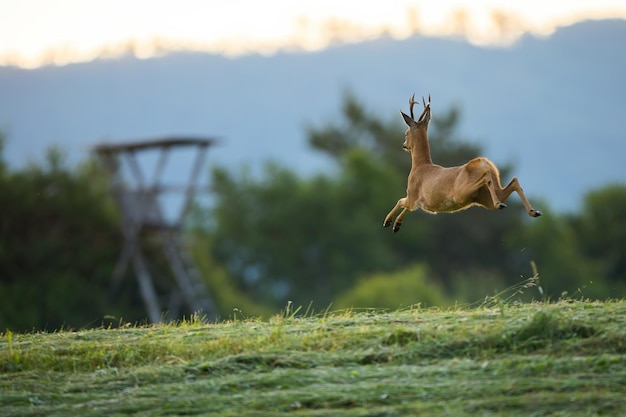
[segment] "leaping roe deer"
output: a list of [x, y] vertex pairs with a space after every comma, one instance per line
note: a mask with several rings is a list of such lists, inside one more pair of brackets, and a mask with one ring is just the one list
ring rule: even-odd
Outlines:
[[424, 109], [418, 119], [414, 119], [413, 108], [416, 103], [414, 96], [409, 100], [410, 116], [400, 111], [408, 128], [405, 134], [404, 149], [411, 154], [412, 166], [408, 177], [407, 196], [400, 199], [384, 219], [383, 227], [391, 226], [394, 214], [399, 210], [403, 209], [393, 222], [393, 233], [398, 231], [407, 212], [419, 209], [429, 213], [454, 212], [466, 209], [472, 206], [481, 206], [488, 209], [502, 209], [507, 207], [504, 203], [513, 191], [517, 192], [526, 210], [531, 217], [541, 216], [541, 212], [533, 208], [527, 199], [517, 179], [513, 178], [505, 188], [501, 186], [499, 171], [493, 162], [483, 157], [474, 158], [462, 166], [444, 167], [432, 163], [428, 138], [428, 127], [431, 116], [430, 96], [427, 104], [422, 97]]

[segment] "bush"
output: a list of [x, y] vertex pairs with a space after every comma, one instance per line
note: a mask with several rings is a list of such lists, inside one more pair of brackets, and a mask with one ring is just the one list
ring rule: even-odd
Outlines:
[[338, 297], [333, 306], [340, 309], [345, 308], [380, 308], [395, 309], [412, 305], [419, 304], [425, 307], [450, 305], [441, 287], [428, 279], [429, 272], [425, 264], [417, 264], [394, 273], [382, 273], [370, 275], [359, 280], [355, 286]]

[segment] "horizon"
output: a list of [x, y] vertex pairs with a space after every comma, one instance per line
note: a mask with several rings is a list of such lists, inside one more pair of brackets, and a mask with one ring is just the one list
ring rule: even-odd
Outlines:
[[83, 2], [79, 0], [25, 0], [15, 4], [2, 0], [0, 7], [0, 65], [29, 69], [49, 65], [59, 66], [102, 58], [116, 58], [130, 53], [141, 59], [156, 57], [169, 52], [184, 51], [208, 52], [228, 56], [237, 56], [250, 53], [269, 55], [282, 51], [319, 51], [338, 43], [355, 43], [387, 36], [399, 41], [416, 35], [431, 37], [460, 37], [475, 45], [505, 47], [512, 45], [525, 34], [547, 37], [560, 27], [586, 20], [613, 19], [626, 19], [626, 5], [610, 0], [590, 1], [580, 0], [570, 1], [566, 9], [561, 2], [548, 0], [506, 4], [491, 0], [478, 0], [469, 6], [460, 1], [450, 0], [434, 3], [423, 0], [404, 0], [392, 3], [380, 2], [364, 4], [351, 0], [340, 2], [325, 0], [316, 2], [313, 9], [308, 2], [286, 2], [282, 0], [271, 0], [261, 3], [245, 0], [220, 4], [216, 7], [197, 0], [182, 0], [172, 7], [165, 1], [138, 0], [130, 3], [119, 0]]

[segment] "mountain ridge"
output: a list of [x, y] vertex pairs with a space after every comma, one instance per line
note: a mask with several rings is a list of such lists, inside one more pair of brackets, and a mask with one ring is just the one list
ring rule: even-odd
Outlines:
[[433, 95], [433, 114], [455, 105], [462, 109], [459, 136], [482, 143], [486, 155], [498, 163], [515, 162], [515, 172], [530, 198], [542, 198], [557, 210], [575, 210], [584, 192], [607, 182], [625, 181], [623, 157], [626, 153], [624, 105], [626, 56], [619, 53], [619, 40], [626, 40], [626, 20], [586, 21], [560, 29], [546, 39], [526, 35], [510, 48], [482, 48], [458, 39], [415, 37], [400, 41], [384, 38], [353, 44], [341, 44], [319, 52], [280, 52], [271, 56], [250, 54], [234, 58], [195, 52], [177, 52], [142, 60], [128, 56], [58, 67], [51, 66], [28, 70], [0, 66], [0, 125], [9, 134], [3, 156], [10, 166], [19, 167], [31, 160], [40, 161], [47, 146], [60, 144], [72, 162], [83, 159], [94, 144], [181, 134], [222, 138], [221, 145], [210, 152], [210, 162], [235, 169], [245, 163], [255, 168], [271, 158], [305, 175], [333, 169], [329, 159], [307, 147], [304, 126], [337, 121], [344, 91], [349, 90], [369, 109], [387, 120], [398, 115], [412, 93]]

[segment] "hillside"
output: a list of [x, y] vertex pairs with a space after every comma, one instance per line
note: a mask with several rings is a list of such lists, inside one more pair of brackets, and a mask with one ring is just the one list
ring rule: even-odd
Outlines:
[[518, 416], [563, 415], [571, 416], [624, 415], [626, 411], [626, 301], [600, 303], [568, 300], [552, 304], [511, 304], [493, 299], [477, 308], [427, 311], [418, 307], [395, 312], [339, 312], [316, 315], [296, 314], [290, 308], [267, 322], [244, 318], [237, 310], [232, 321], [209, 325], [195, 317], [182, 323], [144, 327], [125, 326], [115, 329], [26, 334], [4, 333], [0, 339], [0, 404], [4, 416], [169, 415], [254, 416], [294, 415], [377, 416], [478, 416]]
[[304, 126], [336, 119], [343, 93], [347, 88], [384, 119], [396, 118], [401, 127], [398, 109], [405, 108], [410, 94], [432, 94], [434, 115], [456, 104], [463, 110], [460, 136], [485, 144], [485, 154], [497, 162], [516, 162], [516, 172], [530, 197], [547, 199], [553, 209], [575, 209], [583, 193], [608, 181], [624, 181], [623, 156], [626, 152], [624, 107], [626, 56], [617, 50], [626, 36], [626, 20], [588, 21], [564, 28], [544, 39], [527, 36], [511, 48], [478, 48], [461, 40], [414, 37], [405, 40], [379, 39], [357, 44], [339, 45], [317, 53], [284, 52], [271, 56], [250, 55], [234, 58], [198, 53], [173, 53], [157, 58], [142, 60], [131, 57], [31, 70], [0, 67], [0, 125], [9, 135], [4, 157], [11, 166], [22, 166], [30, 160], [41, 160], [46, 146], [61, 144], [74, 162], [87, 156], [90, 147], [99, 142], [149, 138], [172, 134], [216, 136], [223, 141], [211, 154], [211, 162], [233, 168], [246, 164], [257, 167], [270, 157], [305, 174], [332, 169], [330, 161], [311, 151], [306, 143]]

